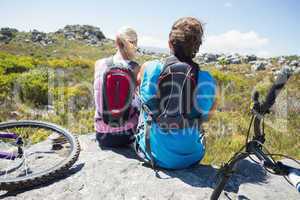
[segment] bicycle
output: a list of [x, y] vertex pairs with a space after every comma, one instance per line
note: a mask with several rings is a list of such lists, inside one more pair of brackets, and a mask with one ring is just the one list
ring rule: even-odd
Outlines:
[[[255, 162], [262, 165], [267, 172], [277, 175], [285, 176], [283, 177], [300, 192], [300, 168], [295, 168], [274, 160], [273, 156], [280, 156], [288, 158], [293, 160], [300, 165], [300, 162], [287, 156], [279, 154], [273, 154], [269, 153], [263, 145], [265, 141], [264, 122], [264, 116], [269, 113], [271, 108], [275, 102], [277, 96], [288, 80], [292, 74], [286, 70], [281, 73], [283, 74], [278, 76], [275, 82], [270, 89], [264, 101], [260, 103], [259, 98], [260, 94], [256, 91], [252, 97], [253, 105], [251, 112], [252, 116], [247, 134], [246, 143], [228, 162], [221, 167], [218, 174], [221, 178], [218, 180], [215, 188], [211, 196], [211, 200], [217, 200], [224, 189], [226, 184], [230, 178], [233, 174], [237, 163], [242, 160], [248, 157]], [[254, 135], [253, 138], [249, 141], [250, 132], [253, 124]], [[259, 161], [254, 160], [251, 156], [255, 156]]]
[[80, 151], [79, 143], [76, 137], [66, 130], [54, 124], [45, 122], [24, 120], [25, 121], [16, 121], [0, 123], [0, 190], [10, 191], [20, 189], [22, 189], [47, 183], [64, 175], [67, 171], [78, 159]]

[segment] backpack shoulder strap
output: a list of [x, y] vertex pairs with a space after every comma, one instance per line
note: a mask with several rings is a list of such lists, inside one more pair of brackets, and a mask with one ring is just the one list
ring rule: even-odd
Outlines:
[[192, 63], [190, 66], [192, 67], [192, 71], [191, 72], [195, 74], [195, 78], [196, 84], [198, 81], [197, 82], [198, 79], [198, 74], [200, 70], [200, 68], [198, 64], [196, 63]]
[[176, 63], [181, 62], [173, 55], [171, 56], [170, 56], [162, 60], [162, 62], [164, 66], [164, 68], [168, 68], [167, 67]]
[[135, 68], [139, 68], [140, 65], [136, 62], [134, 61], [130, 61], [128, 64], [130, 68], [134, 70]]
[[108, 68], [112, 67], [114, 65], [113, 56], [112, 56], [108, 58], [107, 58], [105, 62]]
[[140, 65], [136, 62], [134, 61], [130, 61], [128, 64], [128, 66], [133, 72], [135, 76], [136, 77], [140, 69]]

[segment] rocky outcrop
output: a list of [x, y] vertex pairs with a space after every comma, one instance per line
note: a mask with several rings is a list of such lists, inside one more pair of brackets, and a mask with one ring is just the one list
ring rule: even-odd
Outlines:
[[143, 56], [145, 55], [155, 57], [159, 59], [162, 58], [166, 58], [170, 55], [167, 53], [161, 51], [163, 50], [159, 49], [157, 51], [154, 47], [154, 51], [153, 49], [149, 49], [146, 47], [142, 48], [138, 48], [137, 51], [138, 55]]
[[44, 46], [46, 46], [54, 43], [54, 41], [49, 35], [49, 34], [44, 33], [37, 30], [33, 30], [31, 33], [31, 41], [35, 43], [39, 43], [43, 45]]
[[294, 60], [292, 61], [291, 61], [289, 65], [293, 67], [300, 67], [300, 61]]
[[223, 56], [224, 60], [229, 64], [241, 64], [242, 62], [242, 58], [243, 60], [242, 56], [241, 56], [238, 54], [230, 54], [226, 56]]
[[250, 66], [252, 73], [260, 71], [269, 70], [276, 76], [282, 73], [282, 68], [290, 69], [288, 70], [294, 74], [300, 74], [300, 57], [293, 56], [293, 58], [286, 56], [282, 56], [278, 58], [260, 58], [254, 55], [248, 55], [230, 54], [226, 55], [224, 54], [220, 54], [204, 53], [196, 55], [195, 61], [202, 65], [213, 65], [216, 69], [223, 70], [227, 69], [232, 64], [246, 64]]
[[[80, 199], [89, 200], [99, 199], [104, 200], [158, 200], [205, 200], [209, 199], [215, 185], [215, 179], [217, 170], [214, 166], [200, 165], [185, 170], [167, 171], [164, 170], [159, 172], [161, 178], [156, 177], [154, 171], [150, 168], [144, 166], [141, 162], [137, 160], [134, 153], [129, 149], [123, 149], [101, 150], [97, 146], [93, 135], [85, 135], [79, 137], [80, 142], [82, 149], [79, 160], [70, 170], [63, 179], [41, 186], [27, 190], [22, 190], [5, 194], [3, 191], [1, 198], [8, 200], [19, 200], [28, 199], [32, 200], [49, 199], [80, 200]], [[238, 166], [238, 172], [230, 180], [225, 190], [220, 199], [262, 199], [267, 200], [298, 199], [299, 195], [297, 191], [292, 187], [281, 177], [266, 174], [259, 165], [255, 164], [249, 160], [243, 160]]]
[[256, 61], [258, 59], [257, 56], [253, 55], [246, 55], [244, 58], [244, 62], [248, 63], [252, 61]]
[[[30, 36], [23, 36], [19, 37], [19, 40], [24, 40], [24, 42], [31, 42], [40, 44], [44, 46], [47, 46], [52, 44], [55, 43], [55, 38], [57, 34], [63, 34], [66, 39], [69, 40], [73, 40], [82, 41], [87, 44], [90, 45], [99, 45], [106, 41], [107, 40], [104, 35], [100, 28], [88, 25], [68, 25], [54, 33], [46, 33], [36, 30], [35, 29], [30, 32]], [[7, 28], [1, 28], [0, 31], [0, 42], [5, 43], [9, 43], [16, 35], [18, 31], [17, 29]]]
[[248, 63], [252, 61], [256, 61], [257, 59], [258, 58], [254, 55], [247, 55], [243, 56], [238, 54], [227, 54], [229, 55], [221, 54], [204, 53], [202, 54], [198, 54], [196, 58], [197, 61], [202, 64], [215, 64], [217, 63], [222, 65], [227, 64], [237, 64]]
[[241, 64], [242, 62], [241, 58], [237, 56], [233, 56], [229, 58], [228, 57], [228, 62], [231, 64]]
[[66, 39], [71, 40], [82, 40], [86, 42], [88, 44], [94, 45], [102, 41], [105, 37], [100, 28], [88, 25], [68, 25], [61, 29], [55, 33], [62, 33], [65, 37]]
[[[100, 28], [88, 25], [68, 25], [54, 33], [57, 34], [63, 34], [66, 39], [69, 40], [76, 40], [85, 42], [87, 44], [92, 45], [96, 45], [103, 41], [105, 38], [104, 34], [100, 31]], [[56, 41], [52, 40], [53, 33], [45, 33], [35, 30], [34, 30], [30, 33], [32, 34], [31, 39], [32, 42], [37, 42], [45, 46], [52, 44]]]
[[265, 61], [254, 61], [254, 62], [251, 67], [251, 69], [253, 72], [257, 71], [261, 71], [266, 69], [266, 67], [269, 63]]
[[1, 28], [0, 31], [0, 42], [9, 43], [15, 36], [15, 35], [18, 31], [17, 29], [11, 28], [5, 27], [7, 28]]
[[216, 54], [208, 53], [204, 53], [202, 54], [198, 54], [195, 59], [198, 60], [196, 61], [202, 64], [207, 64], [216, 63], [218, 59], [219, 56], [220, 58], [220, 55]]
[[282, 57], [280, 57], [277, 62], [278, 62], [279, 65], [283, 65], [287, 62], [286, 58]]

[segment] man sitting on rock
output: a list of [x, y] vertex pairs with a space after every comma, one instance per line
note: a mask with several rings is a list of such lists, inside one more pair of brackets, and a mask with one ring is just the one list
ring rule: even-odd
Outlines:
[[197, 19], [190, 17], [186, 17], [180, 19], [175, 22], [169, 35], [169, 45], [172, 55], [164, 60], [157, 60], [145, 63], [142, 68], [139, 75], [141, 81], [139, 93], [143, 108], [140, 116], [138, 133], [136, 136], [135, 149], [139, 157], [148, 162], [154, 167], [170, 169], [179, 169], [188, 167], [201, 161], [204, 155], [205, 151], [204, 133], [201, 127], [202, 121], [207, 121], [210, 112], [214, 106], [216, 98], [216, 82], [209, 73], [205, 71], [201, 71], [198, 65], [193, 60], [202, 43], [203, 29], [202, 25]]

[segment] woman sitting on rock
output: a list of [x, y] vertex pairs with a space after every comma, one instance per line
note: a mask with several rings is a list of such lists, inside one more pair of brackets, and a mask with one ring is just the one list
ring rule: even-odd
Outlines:
[[206, 71], [202, 71], [199, 67], [193, 60], [202, 43], [203, 29], [202, 25], [196, 18], [189, 17], [179, 19], [175, 22], [169, 35], [169, 45], [172, 55], [164, 60], [157, 60], [145, 63], [142, 68], [139, 76], [141, 80], [139, 95], [141, 100], [143, 109], [141, 111], [138, 134], [136, 136], [135, 149], [139, 157], [150, 163], [153, 167], [157, 167], [169, 169], [179, 169], [188, 167], [201, 161], [204, 155], [205, 151], [204, 133], [201, 127], [203, 121], [207, 121], [210, 112], [213, 108], [215, 103], [216, 89], [216, 83], [212, 76]]
[[137, 125], [139, 112], [138, 111], [134, 104], [135, 91], [136, 87], [136, 77], [139, 70], [139, 65], [132, 60], [135, 58], [137, 47], [137, 34], [132, 28], [124, 27], [119, 30], [116, 36], [116, 43], [117, 53], [111, 57], [98, 60], [95, 65], [95, 70], [94, 91], [96, 111], [95, 114], [95, 120], [96, 138], [101, 147], [117, 147], [129, 145], [133, 142], [135, 130]]

